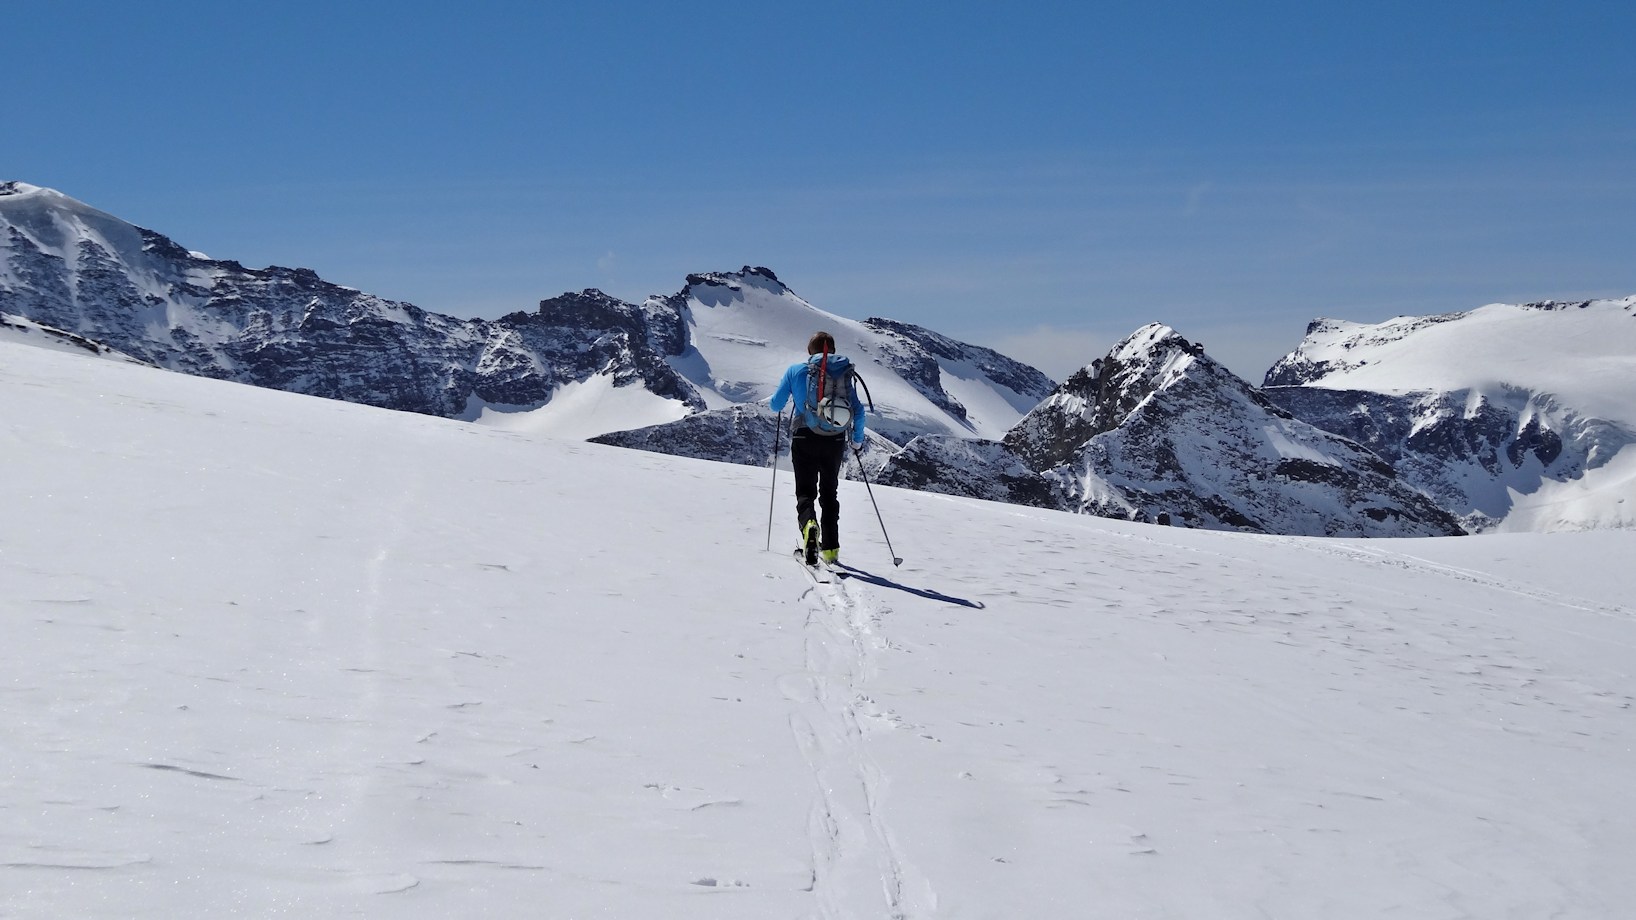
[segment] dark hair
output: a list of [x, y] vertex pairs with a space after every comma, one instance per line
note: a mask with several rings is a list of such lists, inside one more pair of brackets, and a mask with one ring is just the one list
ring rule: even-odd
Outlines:
[[834, 353], [836, 349], [834, 337], [828, 331], [817, 331], [810, 339], [808, 345], [808, 354], [813, 355], [825, 352]]

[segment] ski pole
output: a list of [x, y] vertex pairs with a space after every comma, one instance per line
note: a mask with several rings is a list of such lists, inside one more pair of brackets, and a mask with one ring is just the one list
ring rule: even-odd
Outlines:
[[865, 469], [860, 449], [855, 447], [854, 454], [858, 463], [859, 471], [862, 477], [882, 530], [883, 535], [889, 551], [892, 555], [893, 566], [901, 566], [903, 559], [895, 554], [885, 527], [878, 505], [874, 498], [867, 473]]
[[769, 515], [767, 533], [767, 551], [771, 552], [771, 545], [776, 485], [777, 461], [781, 446], [782, 420], [782, 411], [780, 411], [775, 420], [775, 441], [771, 461], [773, 479], [769, 495]]

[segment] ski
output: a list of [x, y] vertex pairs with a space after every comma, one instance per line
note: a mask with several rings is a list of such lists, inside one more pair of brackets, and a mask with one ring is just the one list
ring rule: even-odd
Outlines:
[[833, 580], [833, 573], [827, 566], [817, 561], [810, 564], [804, 559], [805, 553], [804, 549], [798, 547], [794, 552], [794, 559], [801, 567], [804, 572], [817, 584], [831, 584]]

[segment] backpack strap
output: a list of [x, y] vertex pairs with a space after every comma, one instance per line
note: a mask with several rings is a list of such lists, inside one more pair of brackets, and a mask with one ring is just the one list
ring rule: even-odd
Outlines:
[[867, 385], [862, 376], [854, 369], [849, 372], [850, 378], [863, 387], [868, 404], [868, 409], [872, 414], [875, 410], [871, 394]]

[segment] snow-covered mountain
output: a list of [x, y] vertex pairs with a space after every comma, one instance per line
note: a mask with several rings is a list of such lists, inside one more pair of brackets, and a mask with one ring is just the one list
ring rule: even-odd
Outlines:
[[[1636, 618], [1627, 571], [1636, 531], [1363, 541], [1290, 538], [1161, 527], [875, 487], [901, 566], [892, 567], [861, 483], [843, 483], [843, 557], [859, 568], [834, 585], [815, 585], [788, 557], [763, 551], [769, 472], [477, 427], [0, 342], [0, 916], [17, 919], [214, 917], [511, 918], [1081, 918], [1618, 918], [1636, 904], [1636, 784], [1629, 782], [1636, 737]], [[776, 526], [792, 521], [789, 476], [779, 476]]]
[[326, 282], [309, 270], [273, 267], [257, 270], [187, 251], [162, 235], [130, 224], [49, 189], [9, 181], [0, 185], [0, 310], [79, 335], [170, 370], [439, 416], [459, 413], [477, 380], [473, 371], [490, 335], [489, 329]]
[[1636, 526], [1636, 299], [1493, 306], [1476, 311], [1363, 325], [1321, 319], [1257, 391], [1163, 326], [1148, 326], [1059, 388], [1032, 367], [924, 328], [880, 318], [856, 321], [817, 309], [764, 268], [688, 275], [681, 292], [632, 304], [592, 289], [542, 300], [538, 309], [492, 320], [458, 319], [327, 282], [311, 271], [214, 260], [49, 189], [0, 182], [0, 337], [105, 355], [193, 374], [511, 429], [760, 466], [775, 444], [774, 419], [760, 406], [814, 329], [828, 329], [859, 367], [874, 403], [865, 463], [888, 483], [1014, 503], [1179, 524], [1287, 533], [1369, 535]]
[[1099, 515], [1205, 528], [1322, 536], [1418, 536], [1460, 534], [1458, 523], [1421, 493], [1397, 480], [1391, 466], [1360, 446], [1291, 417], [1171, 328], [1155, 323], [1137, 330], [1101, 359], [1071, 377], [1005, 435], [1002, 449], [971, 461], [971, 448], [936, 438], [922, 439], [888, 462], [880, 474], [881, 482], [984, 498], [997, 498]]
[[[819, 310], [796, 295], [768, 269], [745, 267], [741, 272], [688, 275], [686, 287], [676, 296], [648, 299], [643, 310], [676, 318], [686, 331], [685, 344], [669, 361], [693, 386], [708, 409], [719, 410], [747, 403], [765, 402], [788, 366], [805, 357], [805, 343], [814, 330], [824, 329], [834, 334], [839, 352], [852, 358], [874, 407], [868, 426], [875, 433], [900, 445], [924, 432], [970, 437], [998, 437], [1050, 390], [1053, 383], [1039, 371], [985, 348], [961, 343], [918, 326], [877, 318], [857, 321]], [[663, 433], [685, 441], [689, 419]], [[701, 418], [706, 428], [716, 423]]]
[[828, 328], [861, 368], [877, 406], [875, 430], [900, 443], [925, 432], [996, 438], [1051, 389], [1052, 382], [1028, 366], [910, 325], [875, 319], [857, 322], [822, 311], [801, 299], [765, 268], [691, 275], [681, 292], [632, 305], [592, 289], [542, 301], [537, 312], [517, 312], [493, 321], [457, 319], [327, 282], [307, 269], [249, 269], [235, 262], [214, 260], [49, 189], [9, 181], [0, 185], [0, 311], [98, 343], [167, 369], [371, 405], [577, 438], [677, 421], [697, 413], [765, 399], [788, 364], [803, 357], [806, 339], [817, 329]]
[[1571, 303], [1493, 304], [1470, 311], [1426, 317], [1402, 317], [1374, 325], [1316, 320], [1299, 347], [1268, 371], [1264, 393], [1274, 402], [1314, 425], [1358, 441], [1392, 463], [1402, 477], [1457, 514], [1470, 529], [1531, 531], [1636, 526], [1636, 373], [1636, 297]]

